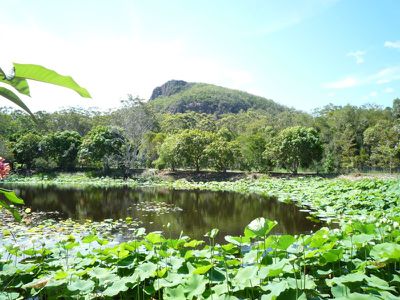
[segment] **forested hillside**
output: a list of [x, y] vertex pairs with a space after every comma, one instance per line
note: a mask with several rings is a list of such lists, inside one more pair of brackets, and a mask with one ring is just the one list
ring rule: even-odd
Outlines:
[[189, 111], [211, 114], [237, 113], [251, 109], [260, 109], [272, 114], [279, 113], [290, 109], [271, 100], [241, 91], [226, 88], [210, 84], [200, 83], [187, 83], [183, 81], [177, 81], [173, 80], [168, 82], [154, 90], [150, 99], [150, 104], [157, 112], [182, 113]]
[[305, 170], [323, 172], [380, 171], [391, 172], [399, 170], [400, 160], [399, 142], [400, 136], [400, 99], [394, 99], [392, 108], [369, 105], [358, 107], [349, 105], [343, 106], [330, 105], [317, 109], [311, 114], [290, 109], [269, 100], [242, 92], [207, 84], [187, 83], [181, 81], [169, 83], [156, 89], [152, 100], [147, 102], [130, 96], [122, 104], [120, 108], [113, 111], [103, 112], [73, 108], [52, 113], [36, 112], [36, 123], [29, 115], [6, 107], [0, 110], [0, 154], [14, 164], [13, 169], [60, 170], [73, 170], [78, 167], [100, 168], [106, 172], [111, 169], [119, 169], [127, 176], [132, 168], [153, 167], [161, 169], [212, 169], [221, 171], [232, 170], [241, 170], [265, 172], [286, 170], [294, 173]]

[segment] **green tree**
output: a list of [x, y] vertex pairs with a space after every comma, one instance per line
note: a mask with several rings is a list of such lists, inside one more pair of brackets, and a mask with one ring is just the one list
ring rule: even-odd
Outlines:
[[336, 139], [336, 153], [340, 155], [339, 158], [339, 163], [340, 169], [345, 170], [352, 170], [356, 168], [357, 164], [356, 165], [357, 157], [357, 153], [359, 150], [356, 133], [351, 126], [346, 126], [344, 130], [341, 132], [336, 133], [337, 138]]
[[161, 130], [166, 133], [177, 133], [183, 130], [188, 129], [197, 129], [205, 131], [216, 131], [216, 126], [215, 121], [212, 115], [204, 114], [206, 113], [186, 112], [188, 113], [166, 114], [162, 115]]
[[216, 170], [226, 172], [227, 168], [232, 168], [235, 166], [236, 162], [241, 160], [240, 149], [238, 142], [234, 141], [229, 142], [221, 138], [217, 138], [205, 147], [205, 154], [209, 161], [209, 165], [215, 168]]
[[[101, 113], [98, 112], [81, 108], [68, 108], [46, 115], [46, 126], [50, 132], [59, 131], [76, 131], [82, 136], [88, 133], [93, 126], [93, 119]], [[39, 119], [38, 122], [43, 127], [43, 118], [39, 118], [36, 113], [37, 118]]]
[[206, 147], [215, 139], [215, 134], [208, 132], [195, 129], [196, 130], [187, 130], [183, 131], [177, 135], [178, 143], [178, 153], [181, 158], [185, 161], [185, 165], [189, 167], [194, 168], [199, 173], [201, 166], [205, 164], [207, 156], [205, 152]]
[[121, 151], [122, 146], [125, 144], [125, 139], [120, 129], [114, 127], [98, 126], [89, 131], [88, 133], [83, 139], [78, 155], [79, 159], [83, 164], [88, 165], [97, 166], [102, 165], [104, 171], [108, 171], [110, 167], [111, 162], [115, 161], [115, 157], [122, 154]]
[[267, 145], [272, 141], [275, 134], [275, 130], [269, 126], [263, 129], [265, 130], [252, 134], [243, 134], [236, 139], [240, 143], [241, 154], [243, 158], [241, 161], [242, 168], [264, 172], [270, 170], [273, 166], [271, 160], [266, 158], [264, 154], [266, 150]]
[[322, 146], [318, 134], [314, 128], [309, 128], [298, 126], [290, 127], [283, 130], [279, 133], [272, 143], [270, 143], [265, 152], [265, 157], [295, 174], [297, 173], [299, 167], [308, 167], [315, 161], [320, 161], [322, 157]]
[[79, 148], [81, 144], [81, 137], [78, 132], [74, 131], [61, 131], [63, 132], [58, 132], [45, 136], [40, 143], [41, 150], [46, 158], [52, 159], [56, 162], [57, 166], [64, 170], [70, 170], [74, 168], [76, 164]]
[[158, 158], [154, 161], [154, 165], [159, 169], [168, 168], [168, 167], [175, 171], [177, 167], [182, 166], [182, 159], [179, 152], [179, 141], [178, 134], [176, 134], [167, 136], [161, 145], [158, 150]]
[[123, 107], [112, 114], [116, 117], [114, 117], [112, 123], [117, 126], [122, 128], [126, 139], [129, 141], [129, 145], [124, 148], [124, 157], [123, 161], [126, 166], [130, 165], [135, 166], [143, 165], [144, 157], [141, 152], [144, 135], [151, 131], [158, 131], [159, 125], [155, 114], [150, 107], [139, 98], [135, 98], [131, 95], [128, 95], [128, 99], [123, 101]]
[[400, 99], [398, 98], [397, 98], [393, 100], [393, 105], [392, 109], [393, 117], [396, 119], [400, 119]]
[[38, 135], [33, 133], [27, 133], [18, 139], [18, 141], [12, 144], [12, 150], [15, 160], [19, 163], [25, 165], [26, 169], [30, 169], [33, 167], [33, 163], [35, 159], [40, 157], [40, 151], [39, 144], [42, 138]]
[[216, 135], [212, 133], [195, 129], [193, 130], [185, 130], [176, 134], [168, 136], [160, 147], [159, 158], [156, 165], [161, 168], [163, 164], [171, 166], [174, 170], [178, 165], [186, 167], [193, 168], [198, 172], [201, 166], [205, 165], [207, 161], [207, 156], [205, 150], [208, 145], [215, 139]]
[[370, 155], [369, 163], [373, 167], [380, 167], [384, 169], [388, 169], [391, 173], [395, 167], [399, 165], [400, 151], [400, 147], [399, 143], [400, 139], [400, 127], [394, 125], [389, 122], [380, 122], [374, 126], [367, 129], [364, 133], [364, 137], [365, 143], [368, 148]]
[[161, 132], [156, 132], [150, 131], [143, 136], [143, 139], [140, 150], [144, 159], [146, 168], [147, 167], [151, 167], [153, 163], [154, 162], [159, 158], [159, 154], [160, 148], [164, 141], [166, 137], [166, 134]]
[[13, 158], [12, 153], [12, 149], [11, 151], [10, 146], [6, 139], [0, 137], [0, 152], [2, 156], [3, 157], [8, 160], [10, 161]]

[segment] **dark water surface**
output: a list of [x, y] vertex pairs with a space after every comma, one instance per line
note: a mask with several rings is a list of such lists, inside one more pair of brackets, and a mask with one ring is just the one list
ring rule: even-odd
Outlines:
[[[295, 234], [318, 229], [320, 225], [312, 222], [306, 218], [308, 213], [300, 211], [295, 205], [282, 203], [273, 198], [268, 198], [258, 195], [247, 195], [229, 192], [189, 191], [181, 191], [157, 188], [144, 188], [140, 189], [122, 188], [91, 188], [79, 189], [48, 186], [44, 187], [18, 187], [13, 189], [25, 200], [26, 206], [31, 208], [33, 212], [59, 212], [60, 218], [69, 218], [79, 221], [87, 219], [98, 221], [111, 218], [116, 219], [130, 217], [138, 221], [148, 231], [162, 230], [166, 232], [170, 232], [173, 237], [179, 236], [181, 231], [193, 238], [202, 238], [205, 233], [213, 228], [218, 228], [220, 232], [219, 236], [243, 234], [244, 227], [255, 218], [262, 217], [275, 220], [279, 223], [273, 232]], [[169, 223], [171, 227], [167, 230], [164, 226]]]

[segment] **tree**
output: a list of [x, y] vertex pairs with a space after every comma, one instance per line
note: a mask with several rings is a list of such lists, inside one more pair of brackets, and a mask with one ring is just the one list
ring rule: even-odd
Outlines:
[[154, 165], [158, 168], [161, 169], [169, 167], [174, 171], [178, 167], [182, 165], [182, 159], [179, 152], [179, 139], [177, 134], [173, 135], [170, 135], [166, 137], [164, 141], [161, 145], [158, 152], [158, 158], [154, 161]]
[[164, 141], [166, 137], [166, 134], [161, 132], [151, 132], [153, 131], [146, 133], [143, 138], [142, 144], [140, 150], [141, 153], [144, 158], [146, 168], [147, 167], [151, 167], [153, 163], [154, 162], [159, 158], [159, 154], [160, 148]]
[[58, 132], [45, 136], [40, 143], [41, 150], [46, 158], [53, 159], [60, 168], [64, 170], [69, 170], [75, 168], [78, 153], [81, 142], [81, 137], [78, 132], [74, 131], [61, 131], [63, 132]]
[[273, 166], [272, 162], [264, 156], [267, 144], [272, 140], [276, 133], [270, 126], [266, 126], [263, 131], [252, 134], [243, 134], [236, 139], [240, 143], [241, 154], [243, 158], [241, 161], [242, 168], [264, 172], [270, 170]]
[[352, 170], [356, 167], [357, 153], [359, 150], [357, 143], [357, 138], [356, 133], [351, 126], [346, 126], [344, 130], [335, 134], [337, 135], [336, 142], [336, 153], [339, 154], [339, 168], [343, 170]]
[[178, 154], [184, 161], [186, 166], [193, 168], [195, 168], [196, 172], [199, 172], [201, 167], [206, 161], [207, 156], [205, 152], [207, 145], [211, 143], [215, 138], [215, 134], [208, 132], [195, 129], [196, 130], [187, 130], [183, 131], [177, 135], [178, 143]]
[[209, 144], [204, 150], [207, 157], [209, 161], [209, 165], [215, 168], [216, 170], [226, 172], [227, 169], [234, 167], [236, 162], [240, 160], [240, 148], [238, 142], [234, 141], [229, 142], [221, 138], [217, 138]]
[[156, 162], [156, 164], [160, 169], [165, 165], [169, 165], [173, 170], [178, 166], [183, 166], [193, 168], [198, 172], [202, 166], [207, 162], [207, 156], [205, 150], [208, 145], [215, 139], [215, 134], [195, 129], [196, 130], [185, 130], [179, 133], [168, 136], [160, 147], [159, 158]]
[[391, 172], [399, 164], [400, 154], [400, 127], [394, 125], [389, 122], [380, 122], [374, 126], [367, 129], [364, 133], [364, 139], [365, 143], [368, 148], [370, 156], [369, 162], [371, 166], [375, 167], [379, 167], [387, 169]]
[[189, 112], [185, 112], [187, 113], [164, 114], [160, 123], [162, 131], [170, 134], [179, 132], [183, 130], [190, 129], [197, 129], [205, 131], [216, 131], [216, 126], [215, 121], [212, 115], [210, 115], [203, 113]]
[[113, 118], [113, 123], [117, 126], [122, 127], [125, 137], [129, 142], [124, 149], [124, 156], [123, 154], [124, 165], [129, 168], [134, 162], [139, 163], [139, 156], [144, 136], [147, 132], [158, 130], [159, 126], [155, 115], [151, 108], [138, 98], [131, 97], [133, 96], [128, 94], [128, 99], [123, 101], [124, 106], [115, 113], [115, 118]]
[[69, 108], [63, 110], [52, 113], [47, 116], [47, 126], [49, 131], [76, 131], [82, 136], [86, 134], [92, 128], [93, 124], [92, 118], [95, 113], [91, 109], [90, 111], [80, 108]]
[[97, 166], [102, 165], [104, 171], [108, 171], [110, 167], [110, 163], [116, 156], [121, 155], [121, 148], [125, 143], [125, 139], [120, 129], [114, 127], [98, 126], [89, 131], [88, 133], [83, 139], [78, 155], [80, 161], [84, 164]]
[[315, 129], [298, 126], [294, 126], [282, 130], [273, 141], [273, 142], [269, 144], [265, 152], [265, 158], [275, 162], [277, 164], [282, 166], [286, 169], [291, 171], [295, 175], [297, 172], [299, 167], [308, 167], [315, 161], [320, 161], [322, 157], [322, 146], [317, 133]]
[[12, 150], [14, 157], [17, 162], [25, 165], [27, 169], [31, 169], [33, 167], [33, 163], [36, 158], [40, 157], [39, 142], [40, 144], [41, 138], [39, 135], [32, 133], [28, 133], [17, 140], [12, 146]]
[[400, 98], [397, 98], [393, 100], [393, 108], [392, 106], [393, 117], [396, 119], [400, 119]]
[[4, 139], [0, 137], [0, 152], [4, 157], [5, 158], [9, 160], [12, 158], [12, 151], [11, 151], [9, 143]]

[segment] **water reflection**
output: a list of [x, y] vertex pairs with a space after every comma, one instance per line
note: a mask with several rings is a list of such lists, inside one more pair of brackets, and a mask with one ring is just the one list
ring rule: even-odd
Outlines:
[[[302, 212], [294, 205], [282, 203], [273, 198], [267, 198], [257, 195], [246, 195], [228, 192], [188, 191], [180, 191], [156, 188], [135, 189], [123, 188], [92, 188], [80, 189], [48, 187], [30, 187], [16, 188], [16, 192], [25, 200], [27, 206], [31, 207], [33, 211], [58, 211], [63, 218], [71, 218], [77, 220], [91, 219], [95, 221], [99, 221], [109, 218], [117, 219], [129, 217], [140, 220], [141, 224], [149, 231], [162, 230], [175, 237], [179, 235], [181, 231], [194, 238], [202, 238], [204, 234], [212, 228], [220, 228], [220, 237], [226, 235], [238, 235], [243, 233], [243, 228], [252, 220], [261, 216], [278, 221], [279, 225], [274, 229], [275, 233], [287, 233], [294, 234], [317, 229], [319, 225], [306, 219], [308, 213]], [[171, 227], [167, 230], [164, 226], [169, 222]], [[151, 209], [155, 205], [161, 209]], [[171, 207], [176, 209], [171, 211]], [[147, 210], [143, 211], [144, 206]]]

